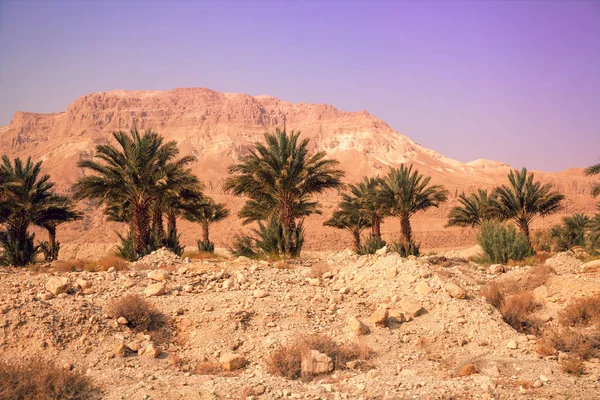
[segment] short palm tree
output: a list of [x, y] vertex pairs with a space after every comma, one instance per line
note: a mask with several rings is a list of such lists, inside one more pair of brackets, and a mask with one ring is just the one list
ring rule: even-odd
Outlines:
[[210, 249], [214, 249], [214, 245], [210, 242], [209, 231], [210, 225], [224, 219], [230, 215], [230, 211], [226, 208], [224, 204], [215, 202], [213, 198], [206, 198], [203, 202], [199, 204], [194, 208], [186, 212], [184, 218], [192, 222], [200, 223], [202, 227], [202, 237], [198, 244], [203, 251], [210, 251]]
[[490, 205], [490, 200], [487, 190], [478, 189], [478, 191], [467, 196], [465, 193], [461, 193], [458, 200], [461, 206], [455, 206], [451, 211], [449, 215], [449, 220], [447, 226], [472, 227], [481, 227], [484, 222], [489, 220], [494, 219], [494, 214], [493, 209]]
[[367, 215], [371, 221], [369, 225], [371, 228], [371, 236], [377, 239], [381, 239], [381, 224], [385, 217], [389, 215], [389, 207], [382, 195], [383, 181], [380, 177], [364, 177], [362, 181], [357, 184], [349, 185], [350, 194], [343, 194], [343, 201], [349, 203], [355, 203], [355, 207], [359, 208], [363, 214]]
[[114, 220], [126, 221], [130, 228], [129, 235], [131, 236], [136, 257], [142, 256], [151, 250], [152, 222], [152, 208], [159, 200], [180, 192], [178, 184], [170, 181], [168, 171], [170, 167], [188, 170], [184, 167], [192, 161], [194, 157], [185, 157], [175, 160], [179, 153], [176, 142], [172, 141], [164, 143], [163, 138], [156, 133], [149, 130], [141, 135], [135, 127], [128, 133], [121, 131], [112, 133], [117, 145], [97, 145], [94, 159], [79, 161], [78, 166], [93, 173], [80, 178], [72, 188], [77, 199], [92, 199], [98, 201], [98, 206], [105, 206], [105, 214]]
[[509, 184], [497, 187], [491, 200], [491, 206], [500, 218], [506, 220], [512, 220], [525, 235], [529, 244], [531, 245], [530, 232], [530, 225], [533, 220], [538, 217], [544, 217], [554, 213], [560, 209], [561, 203], [564, 199], [564, 195], [552, 190], [552, 184], [547, 184], [543, 185], [538, 181], [534, 181], [534, 173], [528, 173], [525, 167], [521, 171], [513, 170], [508, 174]]
[[[599, 163], [585, 169], [584, 173], [589, 176], [593, 175], [597, 175], [600, 174], [600, 163]], [[600, 183], [598, 183], [593, 186], [592, 191], [592, 195], [595, 197], [599, 195], [600, 195]]]
[[313, 200], [313, 196], [329, 189], [342, 187], [341, 179], [343, 175], [336, 160], [327, 159], [324, 152], [310, 153], [308, 149], [309, 139], [299, 141], [300, 132], [289, 132], [277, 128], [274, 134], [264, 133], [265, 143], [258, 143], [255, 148], [241, 158], [239, 163], [230, 167], [229, 172], [233, 175], [226, 180], [225, 189], [235, 195], [249, 197], [239, 214], [245, 225], [254, 221], [267, 221], [273, 216], [283, 229], [283, 247], [288, 256], [292, 253], [299, 253], [299, 249], [292, 251], [292, 240], [303, 218], [319, 211], [319, 203]]
[[361, 232], [365, 229], [371, 227], [372, 223], [372, 219], [368, 214], [364, 213], [356, 199], [346, 198], [339, 204], [339, 208], [335, 211], [330, 219], [324, 222], [324, 225], [327, 226], [349, 231], [352, 234], [354, 250], [358, 252], [361, 245]]
[[58, 226], [62, 224], [82, 219], [84, 215], [75, 209], [75, 205], [70, 198], [63, 196], [55, 195], [45, 210], [44, 214], [36, 222], [37, 225], [45, 229], [48, 233], [48, 243], [42, 242], [41, 246], [45, 255], [46, 261], [53, 261], [57, 259], [60, 245], [56, 240], [56, 231]]
[[432, 207], [438, 207], [441, 203], [446, 201], [448, 193], [446, 189], [441, 185], [430, 185], [431, 177], [426, 177], [419, 173], [418, 169], [413, 169], [412, 164], [409, 168], [402, 164], [399, 168], [391, 168], [384, 180], [383, 192], [383, 197], [390, 208], [390, 215], [399, 218], [401, 226], [401, 242], [406, 245], [413, 243], [411, 223], [410, 218], [416, 213], [427, 210]]
[[32, 262], [38, 250], [34, 243], [34, 235], [28, 233], [29, 225], [34, 225], [45, 228], [51, 225], [55, 228], [59, 224], [82, 218], [80, 214], [76, 211], [68, 198], [56, 195], [53, 190], [54, 185], [50, 180], [50, 175], [41, 175], [41, 162], [33, 163], [30, 157], [24, 164], [21, 159], [17, 158], [12, 162], [7, 156], [3, 156], [0, 168], [0, 173], [9, 184], [4, 185], [2, 196], [6, 199], [6, 204], [0, 208], [0, 224], [5, 226], [5, 230], [0, 233], [0, 242], [4, 248], [4, 255], [1, 261], [5, 264], [20, 266], [26, 265]]

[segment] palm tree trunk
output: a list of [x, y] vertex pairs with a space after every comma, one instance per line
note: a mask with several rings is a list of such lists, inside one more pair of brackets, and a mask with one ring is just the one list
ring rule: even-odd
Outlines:
[[172, 234], [174, 238], [175, 237], [177, 236], [177, 218], [176, 213], [172, 212], [168, 212], [167, 215], [167, 228], [168, 232], [167, 233], [168, 237], [171, 237]]
[[149, 243], [151, 234], [149, 208], [147, 204], [143, 203], [142, 204], [138, 204], [132, 207], [132, 215], [130, 227], [134, 240], [136, 253], [140, 257]]
[[202, 235], [202, 241], [206, 243], [210, 242], [209, 241], [209, 224], [207, 223], [203, 223], [202, 226], [203, 230]]
[[161, 208], [156, 204], [153, 211], [152, 224], [152, 228], [153, 234], [158, 243], [164, 243], [166, 236], [165, 230], [163, 224], [163, 213]]
[[525, 223], [520, 224], [521, 229], [527, 240], [527, 242], [530, 248], [532, 247], [530, 235], [530, 230], [529, 225], [527, 222], [523, 222]]
[[354, 230], [352, 231], [354, 242], [354, 250], [357, 252], [359, 249], [361, 245], [360, 231], [358, 230]]
[[49, 240], [49, 249], [50, 259], [46, 261], [53, 261], [57, 258], [57, 254], [55, 254], [56, 242], [56, 227], [54, 226], [47, 226], [46, 228], [48, 232]]
[[371, 235], [373, 238], [377, 238], [380, 239], [381, 237], [381, 221], [380, 217], [376, 214], [373, 214], [372, 219], [372, 230]]
[[401, 241], [406, 244], [412, 243], [412, 230], [410, 220], [410, 218], [408, 214], [402, 214], [400, 217], [401, 228], [402, 238], [401, 236]]

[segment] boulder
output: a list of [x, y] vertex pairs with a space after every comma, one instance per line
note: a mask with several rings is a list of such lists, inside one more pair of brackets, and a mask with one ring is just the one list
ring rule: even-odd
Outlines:
[[466, 294], [465, 290], [456, 284], [451, 282], [447, 282], [445, 286], [445, 289], [452, 298], [459, 299], [464, 299], [466, 298]]
[[302, 376], [313, 376], [328, 373], [332, 371], [334, 367], [332, 359], [328, 356], [315, 350], [311, 350], [302, 355], [301, 366]]
[[256, 298], [263, 298], [267, 296], [268, 295], [266, 291], [262, 289], [256, 289], [255, 291], [254, 289], [253, 296]]
[[596, 260], [585, 263], [581, 265], [581, 270], [584, 272], [599, 272], [600, 270], [600, 259]]
[[166, 287], [164, 283], [156, 283], [148, 285], [144, 291], [144, 294], [148, 297], [155, 296], [159, 296], [164, 294], [166, 290]]
[[415, 286], [415, 292], [418, 294], [423, 294], [421, 295], [429, 294], [432, 292], [432, 288], [426, 283], [428, 282], [420, 281], [422, 282], [418, 282]]
[[348, 318], [348, 327], [349, 327], [351, 331], [357, 335], [365, 335], [369, 333], [370, 331], [368, 327], [361, 321], [357, 318], [353, 316], [352, 316]]
[[383, 327], [387, 326], [389, 312], [387, 309], [383, 308], [379, 308], [369, 317], [369, 321], [377, 326], [381, 326]]
[[496, 275], [505, 272], [505, 269], [503, 265], [501, 264], [492, 264], [491, 266], [490, 264], [489, 271], [490, 273]]
[[222, 355], [219, 360], [223, 368], [227, 371], [231, 371], [239, 369], [246, 365], [247, 361], [244, 357], [238, 354], [232, 353], [227, 353], [229, 354]]
[[147, 274], [147, 278], [154, 281], [159, 282], [163, 282], [167, 280], [168, 276], [165, 272], [158, 270], [152, 270]]
[[56, 295], [67, 292], [71, 288], [71, 284], [68, 278], [64, 277], [52, 277], [47, 281], [46, 286], [47, 290], [54, 295]]

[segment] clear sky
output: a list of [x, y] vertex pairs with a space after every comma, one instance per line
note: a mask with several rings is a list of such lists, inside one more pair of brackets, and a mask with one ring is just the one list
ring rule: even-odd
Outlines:
[[0, 125], [8, 125], [15, 111], [51, 112], [62, 111], [80, 95], [117, 89], [169, 89], [179, 87], [205, 87], [220, 91], [241, 92], [253, 95], [268, 94], [292, 102], [326, 103], [347, 111], [368, 110], [399, 132], [432, 149], [459, 161], [487, 158], [533, 169], [554, 170], [587, 166], [600, 161], [600, 1], [414, 1], [296, 1], [178, 1], [20, 1], [0, 0]]

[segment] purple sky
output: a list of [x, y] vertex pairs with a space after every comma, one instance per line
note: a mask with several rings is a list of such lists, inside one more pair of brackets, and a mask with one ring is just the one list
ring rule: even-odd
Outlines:
[[198, 1], [170, 2], [14, 1], [0, 0], [0, 125], [8, 125], [15, 111], [53, 112], [65, 110], [67, 105], [83, 94], [116, 89], [169, 89], [179, 87], [206, 87], [220, 91], [243, 92], [253, 95], [268, 94], [293, 102], [327, 103], [347, 111], [366, 109], [403, 134], [447, 156], [463, 161], [486, 158], [535, 169], [552, 170], [587, 166], [600, 161], [600, 1], [410, 2], [406, 1], [368, 2], [333, 1], [275, 2], [208, 2]]

